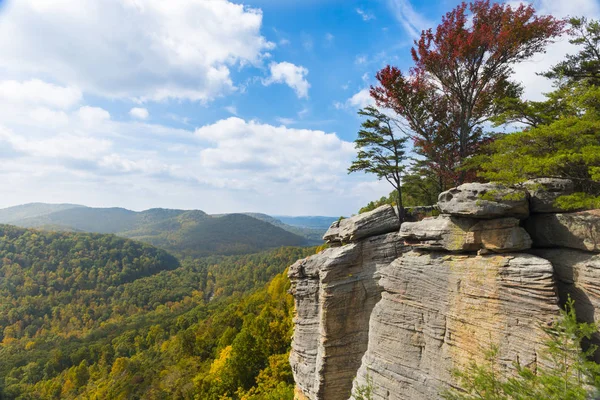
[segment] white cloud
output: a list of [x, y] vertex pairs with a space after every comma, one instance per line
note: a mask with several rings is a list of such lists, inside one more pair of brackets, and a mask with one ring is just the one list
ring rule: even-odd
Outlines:
[[356, 12], [361, 16], [364, 21], [369, 21], [375, 19], [375, 17], [373, 14], [363, 10], [360, 8], [356, 8]]
[[280, 123], [284, 125], [291, 125], [296, 123], [297, 122], [296, 120], [292, 118], [279, 117], [275, 119]]
[[[85, 104], [70, 110], [61, 110], [62, 105], [28, 107], [25, 103], [8, 106], [0, 105], [0, 180], [12, 188], [0, 200], [0, 207], [34, 201], [82, 203], [93, 206], [119, 206], [137, 209], [160, 207], [200, 208], [210, 212], [229, 212], [245, 210], [290, 214], [331, 213], [336, 214], [356, 209], [370, 199], [373, 193], [355, 189], [355, 184], [370, 178], [362, 176], [348, 176], [346, 170], [355, 153], [353, 143], [342, 140], [335, 134], [316, 130], [287, 128], [233, 117], [208, 124], [196, 130], [178, 129], [156, 124], [113, 120], [107, 110]], [[332, 197], [347, 199], [341, 212], [338, 203], [329, 201]], [[308, 108], [298, 112], [299, 119], [309, 113]], [[287, 125], [297, 121], [281, 119], [280, 123]]]
[[[6, 3], [0, 16], [0, 68], [5, 74], [19, 80], [33, 76], [43, 76], [61, 85], [74, 85], [84, 91], [104, 96], [150, 100], [173, 98], [207, 101], [236, 89], [229, 72], [232, 66], [259, 65], [273, 45], [261, 35], [262, 15], [260, 11], [224, 0], [199, 1], [191, 0], [168, 2], [161, 0], [62, 0], [58, 1], [20, 0]], [[81, 96], [74, 90], [69, 96], [66, 105], [78, 101]]]
[[343, 103], [339, 102], [334, 102], [334, 107], [337, 109], [344, 109], [355, 108], [360, 109], [364, 108], [368, 106], [374, 106], [375, 102], [370, 95], [370, 88], [364, 88], [352, 96]]
[[69, 134], [59, 134], [53, 137], [45, 138], [30, 138], [23, 135], [19, 135], [8, 129], [0, 126], [0, 138], [11, 146], [16, 152], [38, 158], [47, 158], [54, 159], [61, 158], [86, 160], [94, 157], [108, 150], [111, 146], [111, 142], [103, 139], [96, 139], [84, 136]]
[[348, 100], [348, 104], [354, 107], [361, 108], [368, 107], [366, 106], [374, 105], [374, 99], [370, 96], [369, 89], [365, 88], [355, 94]]
[[413, 38], [418, 38], [422, 30], [434, 27], [433, 23], [424, 16], [417, 12], [412, 5], [410, 0], [388, 0], [389, 4], [397, 19], [409, 35]]
[[305, 129], [293, 129], [282, 126], [274, 126], [253, 121], [246, 121], [239, 118], [232, 117], [197, 129], [195, 133], [198, 138], [212, 144], [200, 152], [200, 162], [202, 166], [218, 171], [226, 178], [244, 177], [245, 186], [254, 182], [268, 186], [278, 182], [298, 185], [299, 191], [304, 187], [315, 189], [326, 182], [332, 183], [337, 180], [339, 175], [344, 173], [350, 160], [355, 154], [354, 145], [338, 138], [335, 134]]
[[233, 115], [237, 116], [238, 114], [237, 107], [233, 105], [229, 106], [226, 106], [225, 109], [228, 112]]
[[[547, 93], [553, 90], [552, 81], [536, 74], [548, 70], [554, 65], [563, 60], [567, 54], [573, 54], [579, 51], [577, 47], [569, 43], [567, 37], [562, 37], [552, 44], [548, 46], [545, 54], [538, 54], [528, 61], [518, 64], [514, 67], [515, 73], [513, 79], [523, 84], [525, 89], [524, 97], [530, 100], [544, 100], [543, 93]], [[584, 15], [591, 19], [596, 19], [600, 18], [600, 4], [594, 0], [574, 0], [567, 2], [551, 0], [540, 0], [532, 2], [538, 14], [543, 15], [552, 15], [558, 18], [571, 16]]]
[[129, 112], [130, 116], [131, 116], [138, 119], [144, 120], [148, 118], [149, 117], [149, 113], [147, 109], [145, 108], [133, 107]]
[[49, 106], [64, 109], [70, 108], [78, 104], [82, 98], [82, 94], [79, 89], [72, 87], [64, 87], [44, 82], [37, 79], [33, 79], [21, 82], [14, 80], [10, 80], [0, 81], [0, 101], [10, 103], [17, 103], [30, 105], [36, 105]]
[[307, 68], [301, 66], [297, 66], [288, 62], [283, 62], [279, 63], [270, 63], [270, 76], [262, 82], [266, 85], [269, 85], [275, 83], [284, 83], [293, 88], [299, 98], [307, 98], [310, 85], [306, 78], [306, 76], [309, 72]]
[[77, 112], [77, 117], [82, 121], [85, 126], [96, 126], [110, 119], [110, 115], [109, 112], [101, 108], [97, 107], [83, 106]]

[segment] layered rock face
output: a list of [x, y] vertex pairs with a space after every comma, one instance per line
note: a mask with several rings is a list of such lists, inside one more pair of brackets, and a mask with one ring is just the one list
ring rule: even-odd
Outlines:
[[[368, 345], [369, 319], [373, 308], [380, 299], [381, 288], [377, 284], [378, 276], [382, 268], [400, 256], [404, 248], [396, 233], [400, 224], [391, 206], [384, 206], [372, 212], [355, 219], [336, 222], [326, 235], [331, 242], [337, 245], [318, 254], [299, 261], [290, 267], [289, 272], [296, 304], [295, 328], [290, 359], [300, 398], [337, 400], [350, 398], [352, 383]], [[341, 242], [364, 238], [359, 242], [352, 242], [342, 246]], [[386, 229], [373, 229], [373, 226], [382, 226]]]
[[536, 362], [536, 349], [540, 346], [542, 337], [538, 325], [550, 322], [558, 311], [552, 276], [552, 265], [547, 261], [531, 255], [451, 255], [438, 252], [415, 251], [406, 254], [384, 269], [380, 283], [383, 288], [382, 299], [373, 310], [370, 327], [368, 350], [363, 360], [356, 384], [364, 386], [371, 382], [373, 389], [373, 399], [435, 399], [453, 383], [451, 369], [464, 367], [472, 360], [482, 361], [483, 354], [491, 344], [499, 345], [501, 361], [508, 365], [517, 359], [525, 365]]
[[399, 229], [389, 206], [332, 225], [325, 237], [335, 247], [296, 263], [290, 270], [297, 310], [296, 327], [290, 359], [296, 380], [298, 398], [333, 400], [350, 398], [359, 387], [372, 386], [372, 399], [437, 399], [444, 390], [456, 384], [451, 374], [452, 369], [462, 368], [471, 361], [480, 361], [491, 344], [497, 345], [502, 366], [509, 369], [517, 359], [523, 366], [541, 361], [536, 358], [545, 336], [540, 328], [559, 316], [559, 297], [563, 302], [569, 294], [575, 300], [578, 314], [585, 321], [600, 321], [600, 211], [564, 213], [553, 202], [561, 193], [571, 194], [573, 185], [563, 180], [539, 180], [526, 186], [529, 191], [490, 184], [465, 184], [440, 195], [438, 206], [443, 215], [416, 222], [405, 222]]

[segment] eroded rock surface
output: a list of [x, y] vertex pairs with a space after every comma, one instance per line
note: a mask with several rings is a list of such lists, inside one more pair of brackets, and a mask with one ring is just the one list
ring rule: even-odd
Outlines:
[[325, 234], [323, 238], [326, 242], [333, 244], [338, 244], [354, 242], [367, 237], [398, 231], [400, 224], [396, 213], [393, 207], [389, 205], [384, 205], [372, 211], [357, 215], [353, 217], [334, 222]]
[[592, 210], [572, 213], [544, 214], [534, 214], [525, 221], [525, 227], [532, 239], [535, 247], [565, 247], [595, 252], [600, 252], [600, 210]]
[[[565, 304], [569, 296], [573, 301], [578, 320], [589, 323], [600, 323], [600, 255], [577, 250], [565, 249], [533, 249], [531, 253], [550, 261], [554, 268], [561, 304]], [[600, 334], [596, 334], [592, 339], [593, 343], [600, 348]], [[600, 350], [596, 354], [596, 362], [600, 362]]]
[[434, 218], [427, 218], [418, 222], [401, 224], [400, 235], [407, 245], [415, 248], [435, 250], [445, 250], [455, 252], [469, 252], [486, 249], [496, 252], [520, 251], [531, 248], [531, 239], [525, 230], [519, 226], [520, 220], [513, 218], [505, 218], [490, 220], [483, 220], [472, 218], [455, 217], [446, 215]]
[[370, 313], [380, 298], [381, 289], [377, 284], [380, 270], [400, 255], [403, 250], [396, 232], [368, 238], [360, 242], [332, 248], [297, 262], [291, 266], [289, 271], [296, 308], [295, 327], [290, 360], [298, 391], [309, 399], [322, 399], [333, 400], [349, 398], [352, 383], [367, 347]]
[[[289, 269], [298, 314], [290, 359], [297, 385], [296, 399], [338, 400], [351, 398], [352, 388], [372, 383], [373, 399], [429, 400], [441, 398], [441, 392], [457, 382], [451, 375], [452, 369], [463, 369], [472, 360], [481, 363], [490, 344], [498, 345], [501, 365], [509, 369], [517, 359], [522, 365], [544, 362], [536, 356], [545, 338], [541, 328], [560, 316], [558, 296], [563, 304], [569, 295], [574, 299], [578, 317], [587, 322], [600, 322], [600, 210], [572, 213], [555, 213], [554, 199], [573, 190], [570, 181], [542, 179], [532, 183], [527, 191], [493, 184], [467, 184], [440, 194], [438, 206], [442, 216], [411, 223], [406, 221], [398, 231], [396, 212], [388, 206], [333, 224], [324, 238], [335, 247], [297, 263]], [[600, 333], [591, 340], [600, 345]]]
[[528, 195], [526, 191], [518, 189], [506, 187], [502, 185], [490, 183], [467, 183], [454, 188], [440, 194], [438, 200], [438, 206], [441, 213], [455, 216], [459, 216], [488, 219], [505, 217], [526, 218], [529, 214], [529, 206]]
[[381, 300], [373, 310], [370, 323], [369, 346], [358, 374], [357, 385], [366, 385], [368, 376], [373, 384], [373, 399], [396, 399], [427, 400], [441, 398], [439, 393], [453, 382], [450, 371], [464, 366], [472, 359], [482, 362], [483, 353], [492, 342], [500, 347], [500, 359], [509, 364], [518, 358], [525, 365], [536, 361], [536, 349], [541, 346], [542, 334], [539, 326], [553, 320], [559, 314], [554, 286], [552, 265], [548, 261], [531, 255], [519, 254], [484, 256], [450, 255], [446, 253], [430, 253], [415, 251], [405, 254], [383, 270], [380, 282], [384, 290]]
[[560, 196], [573, 194], [575, 190], [573, 181], [569, 179], [551, 178], [537, 178], [525, 182], [524, 184], [530, 195], [530, 213], [564, 212], [565, 210], [554, 204], [556, 200]]

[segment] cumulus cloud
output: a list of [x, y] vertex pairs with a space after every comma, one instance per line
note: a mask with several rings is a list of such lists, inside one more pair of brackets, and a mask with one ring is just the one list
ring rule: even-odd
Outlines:
[[369, 88], [364, 88], [349, 98], [343, 103], [339, 102], [334, 103], [334, 107], [337, 109], [356, 108], [358, 109], [367, 107], [368, 106], [373, 106], [375, 103], [369, 92]]
[[[353, 143], [342, 140], [335, 134], [318, 130], [289, 128], [233, 117], [205, 125], [195, 130], [178, 129], [158, 124], [114, 120], [103, 108], [86, 105], [64, 110], [56, 106], [29, 108], [24, 106], [11, 109], [0, 106], [0, 179], [12, 188], [0, 201], [0, 207], [31, 201], [70, 202], [101, 206], [114, 205], [137, 209], [160, 206], [204, 209], [210, 212], [253, 210], [268, 212], [308, 214], [317, 209], [321, 213], [340, 213], [338, 205], [326, 200], [342, 195], [351, 200], [348, 210], [354, 210], [370, 198], [370, 192], [364, 195], [356, 194], [353, 183], [361, 181], [362, 177], [347, 177], [346, 169], [355, 154]], [[48, 124], [51, 119], [60, 124], [59, 128]]]
[[[569, 43], [567, 37], [562, 37], [552, 44], [548, 46], [545, 53], [536, 55], [531, 59], [527, 61], [516, 65], [514, 79], [523, 84], [525, 89], [524, 96], [530, 100], [544, 100], [543, 93], [547, 93], [553, 90], [551, 81], [536, 74], [548, 70], [554, 65], [563, 60], [568, 53], [573, 54], [578, 51], [577, 47]], [[584, 15], [591, 19], [596, 19], [600, 18], [600, 4], [595, 0], [574, 0], [567, 2], [548, 0], [539, 0], [532, 2], [539, 15], [552, 15], [558, 18], [571, 16]]]
[[49, 106], [61, 109], [68, 109], [78, 104], [82, 98], [82, 94], [79, 89], [72, 87], [64, 87], [44, 82], [37, 79], [32, 79], [25, 81], [10, 80], [0, 81], [0, 98], [2, 102], [11, 103], [17, 103], [31, 105]]
[[[58, 84], [75, 86], [83, 91], [110, 97], [144, 100], [161, 100], [171, 98], [206, 101], [236, 89], [229, 72], [232, 66], [260, 65], [268, 50], [274, 46], [261, 35], [262, 11], [224, 0], [201, 1], [191, 0], [168, 2], [161, 0], [64, 0], [56, 1], [20, 0], [5, 3], [0, 19], [0, 67], [6, 75], [19, 80], [33, 76], [43, 76]], [[81, 93], [74, 90], [67, 95], [63, 93], [64, 103], [77, 102]], [[28, 90], [40, 83], [34, 80], [24, 87]], [[2, 89], [14, 93], [14, 84]], [[44, 86], [41, 93], [46, 93], [53, 88]]]
[[306, 78], [309, 72], [307, 68], [287, 62], [276, 63], [274, 62], [270, 64], [270, 76], [262, 82], [266, 85], [270, 85], [274, 83], [284, 83], [291, 87], [296, 93], [299, 98], [307, 98], [310, 85]]
[[77, 112], [77, 116], [80, 120], [85, 126], [96, 126], [110, 119], [110, 113], [102, 108], [98, 107], [82, 106]]
[[292, 182], [300, 184], [313, 183], [317, 185], [328, 179], [335, 179], [335, 176], [346, 169], [346, 164], [355, 153], [353, 144], [340, 139], [334, 134], [316, 130], [286, 128], [285, 126], [274, 126], [253, 121], [246, 121], [235, 116], [197, 129], [194, 134], [200, 139], [209, 143], [209, 146], [200, 152], [200, 161], [203, 166], [224, 171], [233, 171], [237, 174], [242, 174], [251, 180], [260, 177], [281, 182]]
[[129, 111], [129, 115], [135, 118], [143, 120], [147, 119], [149, 117], [149, 113], [147, 109], [143, 108], [135, 107]]

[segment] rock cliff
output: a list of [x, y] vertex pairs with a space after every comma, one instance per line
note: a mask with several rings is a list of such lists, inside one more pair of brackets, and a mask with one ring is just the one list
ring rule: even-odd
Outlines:
[[570, 295], [575, 300], [578, 314], [585, 321], [600, 321], [600, 244], [600, 210], [566, 214], [553, 201], [562, 193], [571, 193], [573, 185], [564, 180], [545, 179], [526, 183], [526, 190], [491, 184], [466, 184], [441, 194], [437, 205], [442, 215], [399, 225], [392, 207], [384, 206], [371, 212], [334, 223], [324, 238], [332, 247], [318, 254], [296, 262], [289, 271], [297, 313], [290, 360], [297, 386], [297, 399], [326, 400], [349, 399], [357, 387], [371, 384], [374, 399], [438, 399], [442, 391], [456, 384], [451, 374], [452, 369], [462, 367], [472, 360], [479, 361], [491, 343], [499, 346], [501, 364], [509, 369], [515, 360], [526, 365], [539, 362], [537, 355], [543, 336], [540, 328], [558, 317], [560, 304]]

